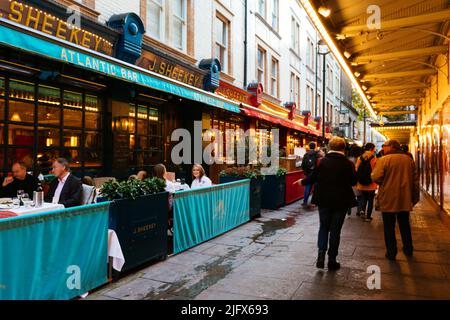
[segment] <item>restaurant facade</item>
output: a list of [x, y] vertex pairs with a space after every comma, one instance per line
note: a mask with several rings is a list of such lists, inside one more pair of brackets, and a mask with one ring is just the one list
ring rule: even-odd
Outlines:
[[[51, 160], [62, 156], [71, 162], [73, 172], [78, 175], [126, 177], [143, 169], [148, 171], [156, 163], [165, 163], [170, 172], [179, 170], [189, 172], [190, 168], [179, 168], [171, 163], [171, 150], [177, 142], [171, 141], [171, 133], [178, 128], [184, 128], [194, 133], [194, 121], [201, 121], [203, 130], [216, 129], [223, 133], [228, 129], [256, 129], [266, 129], [269, 135], [272, 128], [280, 128], [280, 146], [284, 147], [285, 155], [292, 154], [295, 146], [304, 146], [310, 141], [318, 141], [320, 134], [320, 118], [313, 122], [309, 114], [299, 115], [294, 102], [281, 106], [263, 98], [263, 87], [259, 84], [250, 84], [247, 91], [220, 79], [221, 66], [218, 60], [206, 57], [197, 65], [189, 64], [143, 41], [144, 25], [135, 13], [113, 15], [105, 25], [81, 15], [81, 28], [69, 24], [65, 7], [38, 1], [18, 1], [0, 0], [0, 160], [3, 175], [9, 172], [13, 161], [23, 160], [35, 173], [48, 173], [51, 167]], [[209, 168], [214, 179], [223, 167], [235, 163], [224, 154], [224, 166]]]

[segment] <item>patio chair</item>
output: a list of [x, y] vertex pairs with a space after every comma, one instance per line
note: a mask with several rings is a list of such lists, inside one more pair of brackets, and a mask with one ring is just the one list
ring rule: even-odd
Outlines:
[[94, 186], [91, 186], [84, 184], [82, 186], [82, 200], [81, 198], [82, 205], [91, 204], [94, 202], [94, 201], [96, 190]]

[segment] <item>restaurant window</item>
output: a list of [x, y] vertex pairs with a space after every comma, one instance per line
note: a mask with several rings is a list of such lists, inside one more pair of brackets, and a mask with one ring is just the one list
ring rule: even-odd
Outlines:
[[[113, 112], [114, 154], [115, 167], [137, 167], [144, 168], [161, 162], [162, 158], [162, 137], [161, 118], [159, 109], [143, 105], [132, 103], [133, 104], [118, 103], [113, 106]], [[91, 136], [91, 143], [101, 143], [95, 136]]]
[[[63, 156], [67, 157], [75, 171], [83, 171], [88, 167], [93, 166], [100, 170], [103, 164], [100, 160], [93, 162], [86, 162], [86, 153], [91, 146], [84, 143], [86, 128], [84, 127], [85, 119], [87, 124], [97, 136], [101, 136], [101, 109], [98, 97], [80, 92], [64, 91], [60, 88], [17, 79], [6, 80], [2, 78], [0, 82], [0, 124], [2, 133], [6, 131], [7, 141], [0, 140], [6, 150], [2, 152], [3, 171], [10, 171], [12, 162], [22, 160], [27, 164], [30, 170], [46, 174], [50, 171], [53, 159]], [[5, 116], [5, 89], [9, 81], [8, 114]], [[102, 144], [92, 145], [95, 152], [101, 155], [102, 151]], [[95, 113], [96, 125], [91, 124], [91, 113]], [[3, 159], [3, 152], [6, 152], [7, 158]]]
[[146, 14], [147, 24], [147, 29], [150, 36], [158, 40], [163, 40], [164, 20], [164, 0], [147, 0], [147, 10]]
[[291, 47], [298, 56], [300, 52], [299, 38], [300, 40], [300, 25], [296, 18], [293, 16], [292, 15], [291, 22]]
[[265, 78], [266, 58], [266, 51], [260, 47], [258, 47], [257, 52], [257, 79], [259, 83], [261, 83], [264, 88], [266, 83]]
[[[233, 114], [233, 115], [223, 112], [219, 110], [215, 110], [211, 112], [211, 117], [210, 122], [211, 128], [219, 131], [223, 139], [221, 147], [214, 141], [217, 141], [215, 136], [211, 136], [211, 141], [214, 145], [214, 156], [218, 156], [220, 153], [223, 157], [222, 161], [223, 160], [229, 163], [236, 162], [237, 156], [237, 150], [234, 150], [233, 158], [231, 154], [227, 154], [227, 142], [230, 143], [226, 138], [226, 130], [241, 130], [245, 131], [244, 124], [244, 119], [241, 117]], [[236, 143], [241, 137], [238, 134], [235, 138]]]
[[273, 58], [272, 57], [271, 67], [271, 71], [270, 90], [271, 96], [278, 97], [279, 93], [278, 92], [278, 83], [279, 63], [277, 59]]
[[215, 42], [215, 57], [220, 61], [221, 65], [223, 71], [229, 72], [229, 63], [228, 59], [229, 51], [228, 45], [229, 41], [229, 22], [222, 18], [223, 17], [216, 16]]
[[174, 47], [181, 50], [185, 50], [186, 42], [186, 10], [187, 12], [186, 4], [186, 0], [172, 0], [171, 4], [172, 12], [172, 43]]

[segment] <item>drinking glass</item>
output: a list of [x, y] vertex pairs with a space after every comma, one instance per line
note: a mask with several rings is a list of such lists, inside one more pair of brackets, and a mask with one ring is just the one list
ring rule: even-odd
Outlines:
[[14, 197], [12, 200], [13, 204], [13, 208], [16, 209], [20, 207], [20, 199], [18, 197]]

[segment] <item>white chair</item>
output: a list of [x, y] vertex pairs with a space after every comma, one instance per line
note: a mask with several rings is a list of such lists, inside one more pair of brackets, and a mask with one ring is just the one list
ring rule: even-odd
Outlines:
[[94, 186], [90, 186], [85, 184], [82, 184], [82, 197], [81, 201], [82, 205], [91, 204], [94, 202], [96, 188]]

